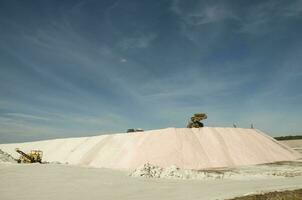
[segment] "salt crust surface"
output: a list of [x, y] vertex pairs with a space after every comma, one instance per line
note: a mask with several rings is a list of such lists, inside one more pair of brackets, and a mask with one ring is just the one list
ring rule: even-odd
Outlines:
[[147, 163], [129, 173], [129, 176], [135, 177], [154, 178], [177, 179], [187, 179], [210, 180], [220, 179], [241, 180], [255, 180], [273, 178], [277, 178], [284, 177], [282, 178], [291, 177], [302, 176], [302, 162], [289, 162], [283, 163], [269, 164], [246, 166], [242, 167], [217, 169], [203, 170], [182, 169], [175, 166], [171, 166], [167, 168], [163, 168], [156, 166]]

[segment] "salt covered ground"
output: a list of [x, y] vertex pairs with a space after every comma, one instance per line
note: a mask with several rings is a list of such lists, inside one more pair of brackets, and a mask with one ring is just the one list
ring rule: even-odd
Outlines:
[[301, 155], [297, 152], [275, 140], [257, 129], [227, 128], [219, 128], [206, 127], [193, 129], [183, 128], [169, 128], [136, 133], [126, 133], [96, 136], [92, 137], [71, 138], [12, 144], [1, 144], [0, 149], [10, 154], [14, 157], [19, 157], [15, 150], [17, 147], [27, 152], [33, 149], [38, 149], [43, 151], [43, 161], [67, 163], [75, 165], [116, 169], [135, 169], [147, 163], [161, 167], [169, 167], [172, 165], [185, 169], [202, 169], [224, 167], [231, 167], [275, 162], [280, 161], [289, 161], [298, 159]]
[[302, 139], [297, 139], [299, 140], [288, 140], [280, 141], [281, 143], [290, 147], [294, 149], [294, 150], [299, 152], [302, 153]]
[[76, 200], [91, 199], [114, 200], [118, 199], [129, 200], [169, 199], [173, 200], [188, 199], [193, 200], [198, 199], [207, 200], [226, 199], [249, 194], [262, 193], [270, 191], [294, 189], [302, 188], [302, 176], [289, 177], [279, 176], [259, 176], [261, 170], [257, 172], [258, 176], [254, 177], [248, 176], [246, 177], [237, 175], [235, 179], [206, 179], [194, 180], [143, 178], [137, 178], [128, 176], [128, 172], [107, 169], [82, 167], [66, 165], [50, 164], [41, 165], [39, 164], [22, 165], [14, 164], [0, 164], [0, 200], [22, 200], [26, 199], [35, 200]]

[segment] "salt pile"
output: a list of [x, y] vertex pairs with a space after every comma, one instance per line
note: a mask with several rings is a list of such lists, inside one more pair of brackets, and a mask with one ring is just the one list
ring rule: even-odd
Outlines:
[[171, 166], [166, 168], [163, 168], [146, 163], [142, 166], [136, 169], [128, 175], [135, 177], [154, 178], [180, 179], [223, 179], [225, 174], [221, 171], [203, 171], [199, 170], [181, 169], [175, 166]]
[[186, 169], [182, 169], [175, 166], [171, 166], [167, 168], [163, 168], [146, 163], [146, 164], [136, 169], [128, 175], [134, 177], [155, 178], [178, 179], [189, 179], [208, 180], [221, 179], [244, 180], [250, 180], [271, 178], [290, 177], [302, 176], [302, 162], [295, 162], [291, 163], [289, 162], [287, 163], [280, 163], [274, 164], [258, 165], [239, 167], [230, 169], [226, 168], [221, 169], [200, 170]]
[[256, 129], [228, 128], [217, 128], [206, 127], [202, 128], [169, 128], [136, 133], [128, 133], [105, 135], [89, 137], [59, 139], [15, 144], [1, 144], [0, 148], [16, 157], [19, 155], [13, 150], [17, 147], [28, 153], [32, 149], [38, 149], [43, 151], [43, 161], [67, 163], [77, 165], [118, 169], [135, 169], [147, 163], [164, 168], [169, 167], [173, 165], [183, 169], [204, 169], [222, 167], [230, 167], [266, 163], [270, 163], [280, 161], [289, 161], [298, 159], [300, 154]]
[[0, 163], [16, 163], [16, 160], [9, 154], [5, 152], [0, 149]]

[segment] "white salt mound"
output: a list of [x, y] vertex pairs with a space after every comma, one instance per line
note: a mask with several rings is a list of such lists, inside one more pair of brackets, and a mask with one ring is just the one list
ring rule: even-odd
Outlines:
[[181, 169], [173, 165], [169, 167], [165, 168], [163, 168], [146, 163], [142, 166], [136, 169], [128, 175], [135, 177], [154, 178], [180, 179], [210, 179], [208, 178], [215, 179], [222, 179], [223, 173], [216, 172], [212, 172], [210, 173], [206, 171], [193, 170], [187, 169]]
[[302, 162], [289, 162], [287, 163], [269, 164], [248, 166], [240, 167], [229, 169], [225, 168], [221, 169], [202, 170], [186, 169], [182, 169], [175, 166], [171, 166], [167, 168], [163, 168], [146, 163], [146, 164], [136, 169], [128, 175], [134, 177], [155, 178], [178, 179], [192, 179], [205, 180], [222, 179], [245, 180], [250, 180], [271, 178], [290, 177], [302, 176]]
[[28, 152], [33, 149], [38, 149], [43, 151], [43, 161], [65, 163], [95, 167], [101, 167], [117, 169], [135, 169], [147, 163], [164, 168], [169, 167], [173, 165], [183, 169], [199, 169], [223, 167], [230, 167], [266, 163], [270, 163], [280, 161], [289, 161], [298, 159], [301, 155], [297, 152], [273, 139], [267, 135], [256, 129], [228, 128], [218, 128], [205, 127], [201, 128], [171, 128], [132, 133], [127, 133], [95, 136], [91, 137], [71, 138], [60, 139], [14, 144], [1, 144], [0, 148], [16, 157], [19, 155], [13, 150], [17, 147], [24, 151]]
[[0, 149], [0, 163], [16, 163], [16, 160], [9, 154], [5, 152]]

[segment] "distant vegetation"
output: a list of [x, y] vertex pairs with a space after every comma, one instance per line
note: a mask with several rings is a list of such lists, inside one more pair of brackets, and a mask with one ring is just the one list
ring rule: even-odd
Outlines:
[[300, 200], [302, 197], [302, 189], [296, 189], [298, 190], [277, 191], [261, 194], [257, 194], [249, 195], [241, 197], [237, 197], [230, 200], [282, 200], [280, 199]]
[[302, 139], [302, 135], [297, 135], [295, 136], [288, 136], [274, 137], [276, 140], [291, 140]]

